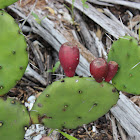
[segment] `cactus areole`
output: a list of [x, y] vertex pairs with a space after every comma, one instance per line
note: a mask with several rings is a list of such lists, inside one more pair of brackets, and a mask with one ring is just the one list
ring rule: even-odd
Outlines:
[[75, 71], [77, 67], [78, 63], [79, 65], [79, 60], [80, 54], [79, 56], [79, 51], [78, 47], [74, 44], [70, 42], [69, 42], [62, 44], [62, 46], [60, 47], [59, 54], [59, 58], [61, 65], [63, 68], [66, 76], [71, 77], [73, 77], [75, 75]]
[[100, 83], [100, 81], [101, 83], [106, 76], [107, 76], [108, 70], [108, 65], [106, 61], [102, 58], [97, 58], [93, 60], [90, 64], [90, 71], [91, 75], [95, 78], [96, 81]]

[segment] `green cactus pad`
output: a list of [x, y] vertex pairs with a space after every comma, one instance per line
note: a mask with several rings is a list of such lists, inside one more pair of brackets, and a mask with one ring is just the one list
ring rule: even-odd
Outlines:
[[84, 124], [90, 123], [90, 122], [95, 120], [107, 113], [112, 106], [117, 102], [119, 95], [117, 91], [115, 90], [113, 86], [105, 82], [99, 83], [98, 83], [92, 78], [87, 77], [89, 78], [71, 77], [73, 78], [65, 78], [59, 81], [54, 82], [53, 84], [48, 86], [44, 92], [40, 95], [35, 104], [31, 112], [31, 116], [32, 120], [34, 123], [38, 123], [38, 120], [50, 128], [59, 129], [66, 128], [73, 129]]
[[0, 96], [6, 93], [13, 87], [16, 85], [17, 81], [19, 81], [23, 75], [27, 66], [28, 62], [28, 55], [27, 50], [26, 52], [27, 46], [24, 37], [24, 36], [19, 33], [19, 28], [17, 24], [16, 24], [14, 20], [10, 15], [3, 11], [0, 11]]
[[22, 140], [24, 139], [24, 135], [25, 131], [29, 125], [30, 120], [29, 115], [24, 105], [23, 105], [16, 101], [12, 99], [2, 100], [4, 99], [0, 98], [0, 139], [3, 140]]
[[133, 37], [127, 36], [125, 36], [121, 38], [114, 42], [112, 46], [108, 55], [108, 62], [111, 61], [115, 61], [118, 63], [119, 67], [117, 74], [115, 76], [112, 81], [115, 87], [119, 90], [133, 94], [140, 94], [140, 57], [140, 46], [138, 46], [138, 42]]
[[0, 0], [0, 9], [2, 9], [18, 1], [19, 0]]

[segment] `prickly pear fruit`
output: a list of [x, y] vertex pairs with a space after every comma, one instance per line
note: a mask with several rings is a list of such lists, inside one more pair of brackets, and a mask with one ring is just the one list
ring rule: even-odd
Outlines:
[[138, 46], [138, 41], [134, 38], [129, 36], [125, 36], [120, 38], [116, 41], [115, 40], [109, 52], [108, 57], [108, 62], [111, 61], [115, 61], [119, 66], [118, 71], [115, 76], [112, 80], [113, 85], [119, 90], [129, 93], [134, 94], [140, 94], [140, 57], [140, 46]]
[[0, 99], [0, 139], [3, 140], [22, 140], [24, 139], [24, 135], [25, 131], [29, 125], [30, 121], [29, 115], [27, 110], [26, 110], [25, 106], [19, 103], [18, 101], [11, 99], [8, 98], [5, 100], [1, 98]]
[[108, 82], [113, 79], [113, 78], [117, 72], [118, 68], [118, 64], [114, 61], [109, 61], [108, 66], [108, 73], [106, 78], [105, 79], [106, 82]]
[[102, 58], [97, 58], [93, 60], [90, 64], [90, 71], [91, 75], [95, 78], [96, 81], [100, 83], [100, 81], [101, 83], [106, 76], [107, 76], [108, 70], [108, 65], [106, 61]]
[[112, 106], [117, 102], [119, 96], [118, 91], [114, 89], [113, 85], [110, 84], [106, 82], [98, 83], [92, 78], [90, 77], [85, 77], [81, 78], [81, 77], [76, 76], [71, 78], [67, 77], [65, 78], [54, 82], [46, 88], [42, 94], [38, 97], [36, 102], [33, 108], [30, 113], [32, 122], [35, 123], [42, 123], [48, 127], [50, 128], [59, 129], [66, 128], [73, 129], [84, 124], [90, 123], [91, 122], [97, 119], [107, 113]]
[[61, 65], [63, 68], [66, 76], [71, 77], [73, 77], [75, 75], [75, 71], [77, 67], [77, 66], [79, 63], [79, 59], [80, 55], [79, 54], [79, 50], [78, 48], [75, 44], [68, 42], [66, 43], [65, 43], [60, 47], [59, 54], [59, 58]]
[[0, 9], [2, 9], [16, 2], [17, 1], [19, 0], [0, 0]]
[[23, 35], [18, 32], [20, 31], [18, 26], [15, 22], [13, 18], [7, 13], [3, 11], [0, 11], [0, 96], [8, 92], [11, 88], [15, 86], [18, 81], [20, 80], [24, 73], [28, 63], [28, 59], [27, 46]]

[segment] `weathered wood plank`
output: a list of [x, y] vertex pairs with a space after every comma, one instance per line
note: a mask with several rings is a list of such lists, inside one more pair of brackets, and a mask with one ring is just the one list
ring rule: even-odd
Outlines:
[[[119, 26], [118, 23], [117, 23], [102, 13], [97, 10], [97, 9], [92, 6], [93, 5], [88, 4], [89, 8], [83, 9], [83, 6], [81, 1], [80, 0], [76, 0], [74, 3], [74, 6], [79, 10], [82, 12], [85, 12], [83, 13], [99, 25], [104, 29], [110, 34], [116, 38], [120, 38], [118, 37], [123, 36], [126, 34], [128, 34], [137, 38], [139, 37], [133, 33], [133, 32], [128, 29], [126, 31], [126, 27], [125, 30], [124, 30], [123, 26]], [[64, 0], [67, 2], [71, 4], [72, 4], [72, 1], [70, 0]]]
[[135, 138], [139, 138], [140, 136], [140, 108], [137, 106], [128, 98], [123, 94], [120, 91], [120, 99], [118, 101], [117, 105], [116, 105], [110, 110], [111, 112], [117, 120], [129, 135], [131, 137], [135, 139]]
[[100, 2], [104, 2], [108, 3], [121, 5], [126, 6], [132, 8], [134, 8], [140, 10], [140, 1], [139, 3], [137, 2], [133, 2], [121, 0], [94, 0]]

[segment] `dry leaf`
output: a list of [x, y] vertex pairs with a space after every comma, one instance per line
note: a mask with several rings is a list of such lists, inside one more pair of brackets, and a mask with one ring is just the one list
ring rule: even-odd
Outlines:
[[44, 7], [53, 15], [55, 15], [55, 11], [50, 7]]

